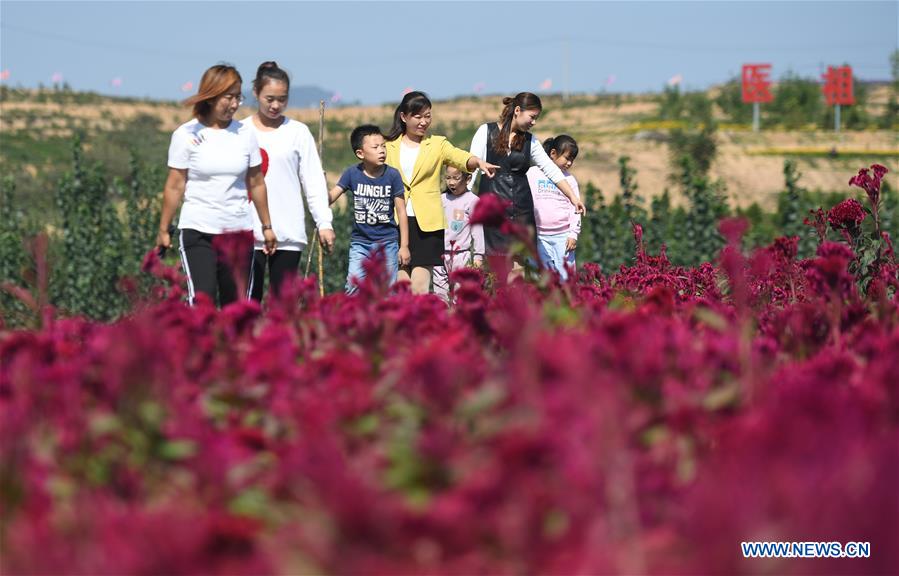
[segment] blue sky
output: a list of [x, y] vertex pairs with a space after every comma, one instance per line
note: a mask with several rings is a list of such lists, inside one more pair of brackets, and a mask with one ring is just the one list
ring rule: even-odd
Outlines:
[[237, 65], [247, 85], [260, 61], [274, 59], [291, 73], [294, 85], [313, 85], [339, 93], [344, 101], [395, 102], [406, 88], [422, 89], [437, 99], [476, 92], [511, 93], [523, 90], [538, 91], [549, 78], [552, 91], [593, 92], [604, 90], [630, 92], [658, 91], [670, 78], [680, 75], [686, 88], [703, 88], [737, 75], [743, 62], [771, 62], [774, 79], [788, 71], [817, 78], [828, 65], [850, 63], [860, 79], [889, 79], [889, 56], [899, 41], [899, 1], [872, 2], [770, 1], [498, 2], [222, 2], [50, 2], [0, 1], [0, 65], [6, 85], [33, 87], [61, 78], [75, 89], [142, 97], [181, 99], [185, 82], [197, 83], [204, 69], [222, 60]]

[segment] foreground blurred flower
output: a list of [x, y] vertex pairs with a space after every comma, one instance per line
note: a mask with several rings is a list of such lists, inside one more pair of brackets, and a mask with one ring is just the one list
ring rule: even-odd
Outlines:
[[495, 227], [499, 227], [506, 221], [508, 208], [511, 204], [507, 201], [505, 201], [495, 194], [489, 193], [481, 196], [478, 201], [471, 215], [470, 220], [471, 225], [481, 224], [485, 226]]

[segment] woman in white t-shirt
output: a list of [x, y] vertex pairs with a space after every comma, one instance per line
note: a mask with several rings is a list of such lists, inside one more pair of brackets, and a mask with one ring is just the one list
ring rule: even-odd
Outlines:
[[184, 271], [187, 277], [188, 299], [193, 305], [197, 292], [203, 292], [222, 307], [238, 298], [233, 272], [219, 256], [215, 238], [225, 232], [248, 231], [252, 229], [251, 207], [248, 192], [263, 224], [264, 248], [267, 253], [275, 252], [277, 240], [271, 226], [265, 183], [261, 169], [262, 159], [254, 131], [232, 118], [242, 102], [241, 90], [242, 80], [234, 66], [216, 65], [204, 72], [197, 94], [183, 102], [193, 107], [194, 119], [177, 128], [172, 136], [168, 157], [169, 170], [165, 186], [157, 248], [170, 248], [172, 243], [168, 230], [179, 204], [184, 200], [179, 219], [180, 238], [179, 245]]
[[302, 252], [307, 247], [303, 193], [319, 234], [319, 240], [323, 248], [330, 252], [335, 240], [326, 181], [313, 136], [305, 124], [284, 116], [289, 96], [290, 81], [288, 74], [273, 61], [260, 64], [253, 85], [253, 93], [258, 102], [258, 111], [241, 122], [254, 130], [263, 158], [263, 168], [273, 229], [279, 241], [278, 250], [275, 254], [265, 254], [260, 218], [253, 214], [256, 245], [248, 288], [250, 297], [262, 301], [266, 264], [269, 271], [269, 282], [273, 293], [277, 295], [284, 280], [297, 274]]

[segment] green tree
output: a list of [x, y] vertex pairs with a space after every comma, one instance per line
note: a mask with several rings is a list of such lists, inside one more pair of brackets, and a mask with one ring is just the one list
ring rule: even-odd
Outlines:
[[774, 101], [768, 106], [769, 115], [772, 119], [788, 128], [799, 128], [809, 124], [818, 124], [822, 114], [824, 104], [819, 83], [813, 79], [802, 78], [790, 71], [776, 84], [773, 91]]
[[804, 214], [802, 203], [802, 196], [804, 191], [799, 185], [800, 173], [794, 160], [788, 159], [784, 161], [783, 171], [785, 182], [785, 188], [778, 198], [778, 221], [782, 234], [790, 236], [799, 235], [805, 226], [803, 225]]
[[752, 122], [752, 105], [743, 102], [742, 97], [742, 86], [739, 78], [733, 78], [720, 87], [720, 91], [715, 99], [715, 103], [727, 119], [733, 123], [744, 124], [748, 124]]
[[716, 130], [713, 125], [706, 125], [699, 129], [684, 130], [676, 129], [671, 131], [669, 143], [670, 156], [676, 171], [681, 167], [681, 158], [685, 156], [690, 158], [694, 167], [701, 174], [707, 174], [717, 155], [718, 149]]
[[642, 207], [642, 203], [640, 197], [636, 194], [638, 187], [636, 179], [636, 170], [629, 165], [630, 157], [625, 155], [618, 158], [619, 170], [619, 182], [621, 186], [621, 204], [624, 218], [629, 222], [638, 222], [645, 223], [646, 217], [646, 212]]
[[[151, 167], [145, 166], [133, 150], [130, 155], [130, 178], [128, 182], [115, 178], [113, 188], [116, 193], [115, 200], [123, 209], [120, 216], [123, 235], [122, 253], [123, 257], [121, 273], [136, 277], [140, 275], [140, 266], [146, 253], [154, 246], [160, 217], [161, 205], [158, 192], [162, 190], [164, 175], [163, 169], [155, 164]], [[141, 277], [145, 289], [150, 283], [150, 277]]]
[[707, 175], [698, 168], [694, 160], [689, 155], [683, 155], [678, 162], [678, 179], [689, 204], [685, 224], [685, 241], [690, 249], [684, 254], [685, 264], [694, 265], [713, 260], [724, 243], [718, 231], [718, 221], [729, 214], [722, 181], [710, 181]]
[[656, 253], [661, 249], [661, 245], [664, 244], [670, 248], [670, 241], [672, 237], [672, 218], [673, 214], [669, 190], [665, 188], [662, 194], [654, 196], [651, 201], [650, 208], [651, 216], [647, 227], [644, 236], [646, 248], [650, 253]]
[[659, 118], [663, 120], [675, 120], [680, 119], [683, 111], [683, 99], [680, 91], [677, 86], [665, 86], [661, 95], [658, 100], [659, 104]]
[[[15, 204], [15, 180], [8, 175], [0, 179], [0, 285], [13, 285], [25, 288], [27, 283], [23, 279], [28, 273], [29, 261], [24, 241], [29, 236], [23, 211]], [[0, 325], [19, 326], [27, 312], [22, 302], [4, 290], [0, 289]]]
[[118, 287], [125, 261], [129, 256], [125, 247], [123, 226], [117, 214], [103, 168], [96, 164], [86, 167], [80, 136], [74, 139], [72, 171], [65, 174], [59, 185], [56, 198], [62, 221], [62, 239], [59, 259], [55, 262], [51, 284], [54, 303], [68, 313], [81, 314], [100, 320], [113, 319], [124, 311], [127, 304]]
[[890, 65], [892, 80], [891, 89], [891, 93], [883, 114], [877, 121], [878, 127], [884, 129], [899, 129], [899, 49], [895, 49], [890, 56]]

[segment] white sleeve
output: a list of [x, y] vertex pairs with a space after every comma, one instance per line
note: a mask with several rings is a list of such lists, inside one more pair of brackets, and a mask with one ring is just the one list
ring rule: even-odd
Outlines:
[[[576, 241], [581, 231], [581, 215], [576, 212], [572, 206], [569, 223], [569, 237], [574, 238]], [[569, 176], [567, 179], [576, 197], [580, 198], [579, 186], [576, 180], [573, 176]]]
[[[483, 123], [478, 129], [473, 137], [470, 149], [470, 154], [486, 161], [487, 152], [488, 125]], [[480, 170], [476, 168], [473, 172], [468, 184], [468, 190], [472, 192], [474, 184]]]
[[259, 145], [254, 129], [248, 126], [245, 129], [248, 135], [249, 159], [248, 167], [254, 167], [262, 165], [262, 158]]
[[179, 169], [185, 169], [189, 168], [190, 156], [190, 148], [188, 145], [188, 135], [186, 131], [179, 128], [172, 135], [168, 155], [167, 165], [172, 168]]
[[321, 163], [314, 140], [308, 128], [304, 124], [298, 132], [297, 145], [300, 156], [299, 176], [309, 210], [318, 229], [332, 229], [332, 223], [333, 215], [329, 205], [327, 186]]
[[543, 172], [553, 183], [557, 185], [565, 178], [561, 170], [550, 158], [546, 153], [538, 139], [532, 135], [531, 148], [531, 165], [537, 165]]

